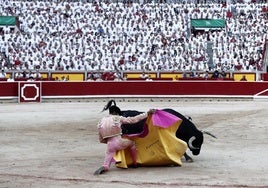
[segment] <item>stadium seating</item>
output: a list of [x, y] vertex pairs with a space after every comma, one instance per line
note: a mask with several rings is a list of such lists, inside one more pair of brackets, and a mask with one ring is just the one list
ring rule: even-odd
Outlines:
[[[241, 71], [254, 72], [258, 70], [262, 71], [264, 67], [263, 56], [265, 43], [268, 37], [267, 30], [267, 3], [244, 3], [228, 4], [214, 3], [210, 4], [180, 3], [154, 3], [148, 4], [126, 3], [107, 3], [103, 1], [96, 3], [88, 3], [84, 1], [11, 1], [3, 1], [0, 10], [0, 15], [16, 16], [19, 22], [18, 29], [8, 26], [1, 26], [0, 49], [1, 54], [0, 58], [1, 62], [0, 68], [7, 70], [18, 70], [73, 71], [105, 71], [109, 70], [132, 71], [202, 71], [219, 69], [225, 71]], [[200, 28], [193, 30], [191, 26], [191, 19], [215, 20], [220, 19], [225, 20], [226, 27], [220, 29], [208, 28]]]

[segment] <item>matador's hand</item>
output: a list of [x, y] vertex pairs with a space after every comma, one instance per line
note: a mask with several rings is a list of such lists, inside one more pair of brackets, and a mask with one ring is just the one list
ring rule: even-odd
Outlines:
[[154, 113], [155, 113], [156, 109], [151, 109], [146, 113], [149, 115], [150, 115]]

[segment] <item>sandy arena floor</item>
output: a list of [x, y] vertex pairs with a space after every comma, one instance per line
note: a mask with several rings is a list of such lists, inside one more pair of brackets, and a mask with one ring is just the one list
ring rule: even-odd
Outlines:
[[142, 167], [135, 169], [119, 169], [113, 165], [110, 171], [100, 176], [94, 176], [93, 173], [103, 162], [106, 145], [98, 143], [96, 124], [100, 118], [109, 112], [100, 113], [106, 101], [90, 102], [23, 104], [11, 103], [1, 104], [0, 136], [0, 187], [47, 188], [89, 188], [107, 187], [111, 188], [158, 187], [247, 187], [268, 186], [268, 117], [268, 101], [242, 101], [210, 100], [189, 100], [165, 102], [136, 102], [116, 101], [122, 110], [133, 109], [145, 111], [151, 108], [172, 108], [186, 115], [191, 116], [196, 125], [201, 129], [209, 131], [219, 138], [215, 139], [206, 135], [201, 154], [193, 157], [194, 163], [186, 163], [183, 158], [183, 167]]

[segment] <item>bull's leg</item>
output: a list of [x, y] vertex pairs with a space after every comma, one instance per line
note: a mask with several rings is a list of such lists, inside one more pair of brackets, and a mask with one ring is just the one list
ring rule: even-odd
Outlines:
[[184, 156], [186, 160], [186, 162], [193, 162], [193, 160], [185, 151]]

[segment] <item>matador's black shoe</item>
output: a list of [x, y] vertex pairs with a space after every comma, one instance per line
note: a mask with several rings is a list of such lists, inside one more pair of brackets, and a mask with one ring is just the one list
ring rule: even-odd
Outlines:
[[104, 167], [103, 166], [101, 167], [94, 172], [94, 175], [98, 175], [102, 174], [106, 171]]

